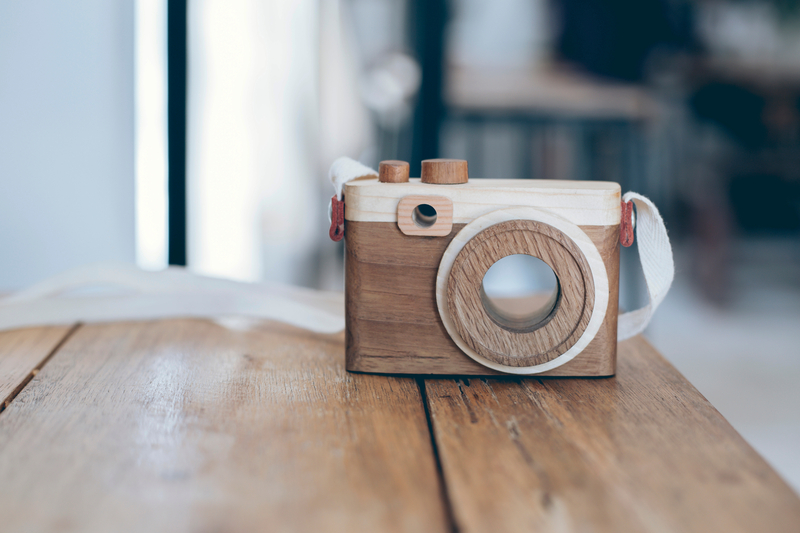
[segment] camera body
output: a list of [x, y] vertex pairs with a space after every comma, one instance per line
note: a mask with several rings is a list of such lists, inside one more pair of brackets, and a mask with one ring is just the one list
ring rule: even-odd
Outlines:
[[[611, 182], [535, 180], [468, 179], [466, 161], [454, 160], [423, 160], [421, 179], [408, 179], [407, 164], [382, 162], [379, 178], [358, 179], [345, 185], [346, 297], [346, 368], [356, 372], [429, 375], [486, 375], [609, 376], [615, 374], [616, 360], [619, 275], [620, 185]], [[527, 254], [543, 260], [556, 274], [557, 288], [542, 310], [530, 316], [507, 315], [497, 309], [487, 297], [481, 281], [490, 267], [505, 256]]]

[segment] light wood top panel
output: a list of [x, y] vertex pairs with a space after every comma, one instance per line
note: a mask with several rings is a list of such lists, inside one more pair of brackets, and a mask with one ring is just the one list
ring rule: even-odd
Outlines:
[[800, 499], [693, 386], [689, 383], [640, 336], [620, 344], [617, 377], [600, 379], [499, 379], [431, 380], [425, 381], [434, 432], [456, 524], [462, 533], [489, 531], [700, 532], [796, 532], [800, 526]]
[[453, 201], [453, 224], [467, 223], [486, 213], [511, 206], [527, 206], [545, 209], [569, 220], [577, 225], [594, 225], [599, 226], [618, 225], [620, 220], [620, 185], [613, 182], [546, 180], [471, 179], [466, 184], [446, 185], [422, 183], [417, 177], [406, 183], [380, 183], [377, 178], [352, 181], [345, 185], [345, 219], [352, 221], [385, 222], [396, 222], [398, 201], [405, 196], [416, 195], [445, 196]]
[[0, 332], [0, 412], [4, 410], [7, 405], [21, 389], [27, 381], [35, 375], [49, 355], [57, 348], [60, 342], [68, 335], [72, 328], [67, 326], [58, 326], [54, 327], [46, 327], [26, 328]]
[[232, 332], [204, 320], [84, 326], [75, 333], [0, 416], [0, 528], [4, 531], [172, 531], [449, 531], [419, 387], [414, 379], [348, 374], [344, 369], [342, 336], [320, 336], [278, 325], [251, 332]]

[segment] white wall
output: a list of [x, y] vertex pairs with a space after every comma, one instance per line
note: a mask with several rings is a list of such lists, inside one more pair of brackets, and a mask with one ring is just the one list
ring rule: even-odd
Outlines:
[[12, 290], [68, 268], [99, 260], [134, 261], [134, 0], [3, 0], [0, 4], [0, 292]]

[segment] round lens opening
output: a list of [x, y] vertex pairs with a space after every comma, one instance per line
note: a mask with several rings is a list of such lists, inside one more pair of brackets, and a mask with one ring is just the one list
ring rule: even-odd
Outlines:
[[500, 326], [512, 331], [531, 331], [545, 325], [554, 315], [560, 300], [560, 284], [552, 268], [539, 258], [524, 254], [516, 254], [502, 258], [492, 265], [484, 276], [481, 288], [481, 298], [488, 315]]
[[428, 228], [434, 225], [437, 219], [437, 213], [435, 208], [428, 204], [420, 204], [413, 210], [412, 217], [416, 225], [422, 228]]

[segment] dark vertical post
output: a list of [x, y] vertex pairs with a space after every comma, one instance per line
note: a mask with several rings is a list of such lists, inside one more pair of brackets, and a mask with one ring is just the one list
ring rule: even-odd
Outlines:
[[410, 19], [413, 23], [411, 39], [422, 71], [422, 79], [414, 116], [412, 144], [411, 175], [420, 176], [420, 160], [439, 157], [439, 138], [440, 128], [444, 115], [443, 89], [444, 51], [444, 33], [447, 20], [446, 0], [412, 0], [411, 5], [412, 11]]
[[186, 265], [187, 258], [186, 211], [186, 106], [187, 84], [187, 0], [167, 0], [167, 56], [168, 172], [168, 260], [171, 265]]

